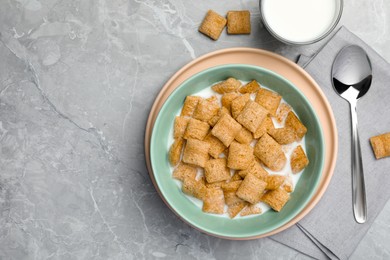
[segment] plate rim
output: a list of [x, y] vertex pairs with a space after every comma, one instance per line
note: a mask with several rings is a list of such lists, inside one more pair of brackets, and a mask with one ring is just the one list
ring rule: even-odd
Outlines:
[[[319, 86], [311, 76], [302, 68], [290, 60], [278, 54], [262, 49], [246, 47], [236, 47], [217, 50], [203, 55], [189, 62], [173, 74], [163, 86], [156, 97], [150, 110], [145, 130], [144, 141], [145, 162], [151, 180], [157, 192], [162, 200], [174, 213], [178, 218], [197, 230], [209, 235], [221, 238], [233, 240], [249, 240], [256, 239], [273, 235], [287, 229], [302, 219], [310, 211], [317, 205], [327, 188], [333, 175], [337, 157], [338, 137], [335, 118], [331, 107], [325, 95]], [[327, 118], [329, 121], [329, 133], [332, 137], [333, 143], [331, 153], [330, 153], [325, 141], [325, 152], [330, 155], [327, 169], [322, 170], [327, 174], [322, 174], [324, 179], [321, 181], [322, 185], [318, 187], [316, 195], [312, 199], [303, 211], [287, 224], [271, 232], [262, 235], [242, 238], [236, 238], [219, 236], [206, 232], [195, 227], [185, 221], [173, 211], [162, 195], [153, 177], [150, 162], [150, 143], [151, 131], [160, 106], [160, 109], [166, 99], [167, 93], [171, 92], [184, 81], [179, 81], [189, 70], [190, 74], [187, 78], [196, 73], [190, 70], [200, 66], [211, 67], [206, 63], [214, 62], [218, 64], [224, 64], [237, 63], [240, 58], [234, 57], [234, 63], [229, 60], [224, 60], [224, 56], [235, 55], [239, 55], [246, 54], [253, 55], [260, 58], [267, 56], [274, 60], [284, 63], [288, 67], [288, 71], [300, 76], [309, 82], [315, 93], [322, 102], [326, 109]], [[246, 63], [245, 61], [239, 63], [262, 66], [257, 61], [254, 63]], [[272, 70], [277, 73], [281, 74], [291, 81], [290, 77], [284, 75], [278, 71]], [[174, 85], [175, 81], [180, 82]], [[320, 119], [321, 125], [323, 120]]]

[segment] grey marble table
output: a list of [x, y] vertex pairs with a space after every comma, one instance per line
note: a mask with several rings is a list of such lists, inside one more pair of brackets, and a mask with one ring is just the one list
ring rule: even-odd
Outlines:
[[[88, 1], [84, 0], [0, 0], [0, 259], [152, 259], [156, 258], [179, 259], [240, 259], [244, 257], [256, 259], [303, 259], [308, 257], [267, 238], [253, 241], [227, 241], [204, 235], [181, 222], [162, 202], [151, 183], [145, 165], [143, 141], [145, 125], [150, 108], [159, 90], [174, 72], [193, 59], [209, 52], [228, 47], [248, 46], [269, 50], [294, 60], [300, 52], [309, 56], [325, 42], [299, 47], [284, 45], [273, 39], [261, 24], [257, 1], [115, 0]], [[390, 62], [390, 1], [368, 0], [346, 1], [343, 17], [339, 25], [344, 25], [364, 40]], [[196, 31], [205, 13], [210, 8], [222, 13], [231, 10], [249, 9], [251, 13], [252, 35], [230, 36], [224, 33], [216, 43]], [[351, 259], [390, 259], [388, 243], [390, 239], [390, 203], [388, 203], [354, 253]]]

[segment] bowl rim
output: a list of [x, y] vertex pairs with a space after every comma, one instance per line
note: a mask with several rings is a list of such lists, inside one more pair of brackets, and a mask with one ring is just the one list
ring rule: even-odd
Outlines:
[[266, 28], [273, 37], [282, 42], [291, 45], [303, 45], [312, 44], [317, 42], [320, 41], [328, 36], [336, 27], [340, 21], [341, 19], [344, 7], [344, 0], [335, 0], [339, 2], [339, 6], [337, 16], [335, 14], [335, 17], [330, 27], [322, 34], [318, 37], [308, 41], [293, 41], [285, 38], [276, 33], [269, 24], [262, 11], [263, 7], [263, 4], [264, 0], [259, 0], [260, 18]]
[[[227, 239], [242, 239], [256, 237], [270, 232], [284, 225], [290, 221], [302, 211], [313, 197], [317, 189], [323, 174], [325, 151], [325, 146], [323, 130], [316, 112], [310, 102], [298, 87], [297, 87], [289, 80], [277, 73], [273, 71], [260, 66], [237, 63], [232, 64], [224, 64], [211, 67], [194, 74], [185, 80], [174, 89], [163, 103], [156, 117], [153, 127], [150, 140], [150, 161], [153, 174], [156, 184], [165, 203], [179, 218], [192, 227], [207, 234]], [[307, 103], [309, 109], [314, 116], [315, 123], [318, 127], [318, 131], [320, 132], [320, 145], [321, 155], [319, 162], [318, 172], [321, 173], [316, 176], [314, 185], [299, 207], [295, 207], [283, 220], [274, 226], [265, 228], [260, 232], [252, 232], [251, 234], [243, 235], [232, 234], [221, 232], [217, 232], [214, 230], [205, 229], [195, 221], [188, 217], [181, 211], [177, 209], [170, 199], [167, 198], [165, 190], [161, 188], [161, 184], [159, 178], [158, 171], [155, 164], [155, 139], [157, 138], [156, 129], [159, 124], [163, 120], [161, 116], [167, 108], [169, 103], [174, 97], [177, 92], [194, 79], [210, 72], [221, 69], [231, 69], [233, 68], [247, 68], [263, 72], [277, 78], [293, 88], [296, 93]], [[202, 213], [209, 215], [213, 215], [215, 214]]]

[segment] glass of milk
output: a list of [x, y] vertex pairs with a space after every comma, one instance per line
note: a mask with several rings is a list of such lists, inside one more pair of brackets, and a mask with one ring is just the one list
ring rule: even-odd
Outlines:
[[335, 28], [341, 17], [343, 6], [343, 0], [260, 0], [260, 12], [263, 23], [269, 32], [277, 39], [288, 44], [308, 44], [316, 42], [324, 38]]

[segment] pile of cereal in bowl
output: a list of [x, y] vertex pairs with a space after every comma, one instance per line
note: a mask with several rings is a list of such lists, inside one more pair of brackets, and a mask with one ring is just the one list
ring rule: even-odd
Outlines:
[[195, 204], [200, 205], [203, 211], [207, 213], [226, 215], [234, 219], [239, 213], [241, 217], [256, 214], [261, 214], [270, 209], [280, 212], [288, 201], [300, 174], [309, 162], [305, 152], [305, 135], [307, 130], [293, 110], [278, 93], [261, 86], [254, 80], [244, 83], [234, 78], [230, 78], [213, 85], [207, 92], [192, 96], [187, 96], [180, 114], [175, 119], [173, 131], [173, 142], [169, 150], [169, 160], [172, 166], [172, 175], [178, 182], [184, 195], [189, 197]]

